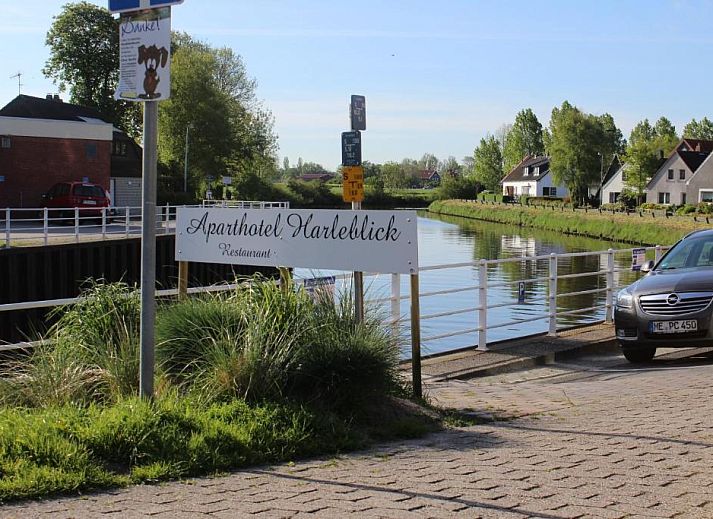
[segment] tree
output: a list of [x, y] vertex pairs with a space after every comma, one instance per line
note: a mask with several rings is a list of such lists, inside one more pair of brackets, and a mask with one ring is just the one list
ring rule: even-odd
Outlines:
[[401, 164], [394, 162], [386, 162], [381, 168], [382, 176], [386, 187], [393, 189], [405, 188], [409, 186], [409, 182], [404, 169]]
[[504, 172], [508, 172], [523, 159], [526, 155], [540, 155], [545, 153], [542, 130], [542, 126], [533, 111], [529, 108], [520, 111], [516, 116], [514, 123], [505, 137], [502, 154]]
[[70, 102], [83, 106], [94, 108], [103, 114], [107, 119], [134, 137], [140, 132], [141, 108], [135, 103], [114, 100], [114, 93], [117, 87], [119, 72], [119, 21], [106, 9], [84, 1], [64, 5], [61, 12], [53, 18], [53, 22], [46, 36], [45, 43], [49, 50], [50, 55], [42, 71], [45, 76], [53, 80], [61, 93], [69, 89]]
[[439, 162], [438, 158], [434, 155], [430, 153], [425, 153], [422, 157], [418, 162], [418, 169], [425, 171], [436, 171], [438, 168]]
[[254, 172], [264, 179], [273, 179], [277, 175], [276, 140], [272, 130], [273, 122], [271, 114], [259, 108], [254, 98], [255, 81], [247, 79], [243, 60], [228, 49], [215, 49], [184, 34], [175, 34], [173, 42], [171, 97], [159, 104], [159, 159], [175, 171], [182, 168], [185, 149], [184, 135], [187, 127], [192, 128], [189, 152], [190, 172], [194, 189], [199, 191], [206, 177], [237, 176], [246, 171]]
[[439, 174], [440, 172], [442, 177], [445, 173], [445, 175], [456, 176], [460, 175], [462, 166], [458, 163], [457, 159], [453, 156], [449, 156], [445, 161], [439, 162], [438, 168]]
[[683, 128], [683, 137], [688, 138], [708, 140], [713, 140], [713, 122], [706, 117], [698, 121], [694, 118]]
[[479, 146], [474, 150], [474, 177], [485, 189], [496, 192], [499, 191], [499, 183], [503, 176], [503, 160], [498, 141], [494, 136], [489, 135], [481, 139]]
[[635, 194], [639, 201], [643, 198], [643, 194], [647, 184], [660, 165], [660, 155], [668, 155], [672, 152], [679, 140], [674, 127], [668, 118], [661, 116], [652, 127], [647, 118], [641, 121], [632, 129], [626, 151], [627, 176], [626, 181], [627, 188]]
[[602, 161], [613, 154], [620, 139], [620, 133], [607, 131], [608, 126], [613, 126], [613, 119], [607, 114], [600, 116], [585, 113], [565, 100], [560, 108], [554, 108], [551, 116], [548, 139], [548, 151], [550, 155], [550, 166], [555, 182], [565, 184], [574, 198], [581, 201], [587, 198], [590, 186], [599, 184], [601, 180]]

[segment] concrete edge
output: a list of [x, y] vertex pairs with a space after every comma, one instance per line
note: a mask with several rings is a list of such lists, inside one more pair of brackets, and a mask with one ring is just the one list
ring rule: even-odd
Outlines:
[[600, 341], [588, 343], [584, 345], [576, 344], [557, 351], [550, 351], [529, 357], [513, 359], [483, 366], [475, 366], [467, 368], [444, 375], [437, 375], [429, 377], [432, 381], [462, 380], [495, 375], [527, 369], [533, 367], [551, 364], [558, 360], [570, 359], [589, 354], [599, 354], [612, 353], [619, 350], [617, 339], [611, 338]]

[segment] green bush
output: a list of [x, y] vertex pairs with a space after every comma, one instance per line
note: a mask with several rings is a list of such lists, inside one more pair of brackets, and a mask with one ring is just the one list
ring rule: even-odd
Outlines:
[[494, 193], [490, 191], [483, 191], [477, 194], [477, 200], [484, 202], [493, 202], [502, 203], [505, 196], [500, 193]]
[[696, 207], [698, 213], [703, 214], [712, 214], [713, 212], [713, 204], [705, 202], [700, 202]]
[[624, 203], [620, 202], [615, 202], [617, 203], [610, 203], [602, 204], [600, 207], [601, 210], [608, 211], [622, 212], [626, 210], [626, 206]]
[[436, 195], [437, 199], [474, 199], [479, 189], [480, 185], [474, 178], [470, 177], [444, 175], [439, 186], [436, 190]]
[[697, 211], [697, 207], [694, 205], [689, 204], [685, 204], [685, 205], [679, 207], [675, 210], [675, 214], [680, 215], [684, 215], [694, 213]]
[[525, 196], [527, 197], [520, 197], [525, 199], [521, 201], [522, 205], [526, 205], [536, 207], [555, 207], [559, 208], [565, 205], [564, 199], [555, 197], [543, 197]]

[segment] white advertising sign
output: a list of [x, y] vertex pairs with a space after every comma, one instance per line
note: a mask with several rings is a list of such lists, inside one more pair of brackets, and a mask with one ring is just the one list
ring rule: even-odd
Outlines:
[[632, 265], [631, 269], [634, 271], [640, 271], [642, 266], [645, 261], [646, 257], [646, 248], [633, 248], [632, 251]]
[[120, 76], [115, 98], [131, 101], [154, 101], [168, 99], [170, 95], [170, 38], [171, 34], [170, 19], [170, 8], [162, 8], [146, 11], [140, 11], [122, 14], [120, 22]]
[[176, 235], [176, 261], [183, 261], [293, 267], [388, 273], [416, 273], [418, 268], [417, 218], [415, 211], [373, 211], [205, 208], [179, 208], [177, 212]]

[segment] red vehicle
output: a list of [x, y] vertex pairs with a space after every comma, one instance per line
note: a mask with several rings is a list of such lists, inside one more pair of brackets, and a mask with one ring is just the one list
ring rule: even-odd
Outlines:
[[58, 211], [58, 216], [66, 218], [73, 216], [75, 211], [72, 208], [80, 208], [80, 216], [92, 216], [101, 217], [103, 208], [108, 208], [110, 204], [110, 200], [105, 191], [100, 185], [81, 182], [61, 182], [54, 185], [46, 194], [42, 195], [43, 206], [52, 209], [66, 209], [63, 211]]

